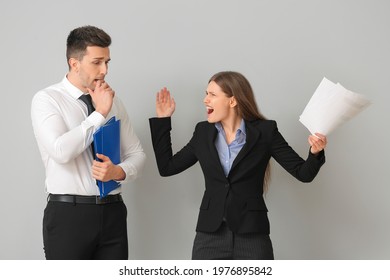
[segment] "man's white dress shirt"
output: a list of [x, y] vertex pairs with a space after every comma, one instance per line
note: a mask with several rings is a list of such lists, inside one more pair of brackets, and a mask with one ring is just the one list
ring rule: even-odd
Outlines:
[[[138, 138], [134, 131], [124, 105], [118, 97], [114, 97], [112, 108], [109, 114], [106, 118], [96, 111], [87, 116], [87, 106], [78, 98], [84, 93], [73, 85], [65, 78], [59, 83], [51, 86], [36, 93], [32, 101], [31, 113], [33, 130], [37, 141], [46, 172], [45, 188], [48, 193], [57, 194], [92, 195], [99, 195], [99, 191], [95, 180], [92, 176], [91, 168], [93, 159], [90, 147], [93, 140], [93, 133], [109, 119], [113, 116], [121, 120], [120, 138], [121, 146], [121, 163], [119, 164], [127, 175], [122, 183], [133, 180], [139, 176], [143, 168], [145, 160], [145, 154]], [[116, 194], [121, 192], [121, 188], [117, 188], [109, 194]]]

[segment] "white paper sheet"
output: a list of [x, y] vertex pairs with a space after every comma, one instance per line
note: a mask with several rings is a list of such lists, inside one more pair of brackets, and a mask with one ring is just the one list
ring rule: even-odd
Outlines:
[[361, 94], [355, 93], [346, 89], [338, 83], [336, 84], [330, 81], [324, 77], [320, 84], [309, 101], [299, 119], [302, 124], [313, 134], [317, 132], [328, 136], [332, 131], [358, 114], [370, 105], [372, 103]]

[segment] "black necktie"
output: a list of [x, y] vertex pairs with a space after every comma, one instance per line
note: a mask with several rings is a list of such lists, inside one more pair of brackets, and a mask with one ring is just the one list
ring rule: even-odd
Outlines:
[[[90, 115], [95, 109], [92, 103], [92, 99], [90, 95], [88, 94], [86, 95], [84, 94], [79, 97], [80, 101], [81, 100], [86, 104], [88, 111], [88, 115]], [[91, 147], [93, 158], [95, 157], [95, 154], [93, 142], [91, 143]]]
[[86, 105], [88, 110], [88, 115], [90, 115], [94, 110], [95, 112], [95, 109], [92, 103], [92, 99], [90, 95], [88, 94], [86, 95], [84, 94], [80, 96], [79, 99], [83, 101]]

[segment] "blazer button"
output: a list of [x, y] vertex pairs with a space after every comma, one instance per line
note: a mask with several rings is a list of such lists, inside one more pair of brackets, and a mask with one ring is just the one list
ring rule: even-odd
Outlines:
[[225, 184], [226, 189], [227, 188], [231, 187], [230, 186], [229, 182], [228, 184]]

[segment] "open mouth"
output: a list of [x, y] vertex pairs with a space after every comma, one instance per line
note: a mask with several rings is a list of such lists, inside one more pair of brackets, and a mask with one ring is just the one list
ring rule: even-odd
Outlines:
[[213, 113], [214, 109], [210, 108], [207, 108], [207, 113], [208, 115], [212, 113]]

